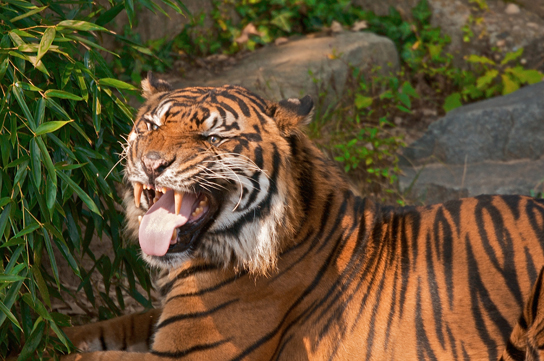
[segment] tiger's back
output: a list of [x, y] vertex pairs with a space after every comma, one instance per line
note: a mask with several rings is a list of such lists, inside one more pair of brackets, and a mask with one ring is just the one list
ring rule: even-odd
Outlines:
[[[544, 202], [524, 196], [482, 196], [426, 207], [393, 209], [353, 195], [344, 177], [298, 128], [312, 115], [308, 98], [277, 103], [267, 102], [239, 87], [197, 88], [172, 92], [163, 84], [150, 81], [146, 85], [150, 100], [140, 113], [130, 136], [126, 177], [132, 189], [125, 197], [130, 227], [138, 234], [147, 261], [170, 269], [160, 281], [164, 301], [162, 312], [153, 332], [153, 342], [147, 354], [112, 351], [83, 354], [84, 358], [161, 360], [166, 359], [263, 360], [333, 360], [458, 359], [495, 360], [502, 351], [544, 261]], [[177, 196], [182, 197], [181, 214], [187, 208], [186, 224], [166, 231], [139, 229], [137, 219], [143, 215], [142, 228], [163, 221], [152, 213], [162, 206], [168, 218], [174, 211]], [[101, 325], [88, 327], [88, 338], [96, 337]], [[140, 189], [142, 182], [154, 191]]]

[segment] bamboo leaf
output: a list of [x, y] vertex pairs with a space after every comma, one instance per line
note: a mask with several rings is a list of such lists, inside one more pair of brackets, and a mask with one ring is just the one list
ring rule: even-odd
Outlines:
[[0, 311], [16, 326], [22, 331], [22, 329], [19, 323], [15, 317], [12, 313], [0, 299]]
[[13, 238], [19, 238], [36, 230], [42, 227], [40, 225], [36, 223], [32, 223], [16, 234]]
[[15, 83], [13, 87], [11, 88], [14, 95], [25, 116], [29, 123], [30, 128], [34, 131], [36, 128], [36, 124], [35, 120], [28, 107], [25, 101], [23, 92], [22, 91], [20, 85], [17, 84], [19, 83]]
[[46, 54], [55, 38], [56, 32], [55, 28], [51, 27], [46, 29], [40, 41], [36, 61], [38, 61]]
[[42, 170], [41, 165], [41, 153], [39, 148], [34, 137], [30, 141], [30, 146], [31, 168], [31, 175], [35, 185], [38, 190], [41, 184], [42, 175], [41, 170]]
[[51, 89], [45, 92], [45, 94], [46, 98], [50, 98], [54, 97], [58, 98], [74, 100], [79, 101], [83, 100], [83, 98], [74, 94], [61, 90]]
[[65, 20], [63, 21], [62, 21], [57, 24], [57, 28], [60, 28], [65, 27], [77, 30], [84, 31], [101, 31], [112, 32], [107, 29], [99, 25], [91, 23], [86, 21], [78, 20]]
[[91, 211], [99, 215], [100, 216], [101, 214], [99, 210], [93, 200], [71, 179], [65, 174], [62, 172], [58, 172], [58, 174], [72, 189], [89, 208]]
[[38, 318], [35, 323], [33, 331], [29, 337], [26, 341], [22, 350], [17, 359], [17, 361], [22, 361], [26, 360], [31, 359], [34, 352], [38, 346], [41, 341], [44, 331], [45, 327], [45, 323], [42, 318]]
[[15, 22], [19, 20], [21, 20], [28, 17], [38, 13], [49, 7], [47, 6], [43, 6], [45, 7], [39, 7], [30, 11], [26, 13], [15, 17], [10, 19], [11, 22]]
[[73, 121], [71, 120], [69, 121], [51, 121], [44, 123], [39, 126], [38, 127], [35, 132], [36, 136], [38, 136], [44, 134], [53, 132], [59, 129], [65, 125]]
[[139, 89], [135, 87], [135, 86], [119, 80], [111, 78], [103, 78], [98, 80], [98, 81], [99, 86], [107, 86], [114, 87], [118, 89], [137, 90]]
[[58, 268], [56, 262], [54, 254], [50, 237], [47, 231], [47, 230], [44, 229], [43, 234], [44, 236], [46, 249], [48, 254], [51, 268], [58, 289], [60, 290], [60, 284], [58, 272]]

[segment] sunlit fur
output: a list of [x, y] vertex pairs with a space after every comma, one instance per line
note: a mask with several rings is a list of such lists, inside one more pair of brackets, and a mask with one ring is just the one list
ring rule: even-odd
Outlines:
[[[149, 180], [142, 168], [142, 153], [156, 150], [166, 159], [175, 159], [155, 181], [159, 185], [191, 192], [196, 186], [208, 189], [221, 206], [215, 220], [191, 250], [164, 258], [148, 257], [149, 262], [165, 269], [157, 284], [164, 306], [142, 322], [129, 317], [65, 331], [74, 343], [92, 351], [87, 345], [98, 345], [100, 351], [77, 355], [82, 360], [497, 360], [507, 348], [507, 342], [527, 302], [538, 273], [544, 262], [544, 201], [522, 196], [480, 196], [424, 207], [389, 208], [353, 194], [344, 174], [315, 147], [300, 128], [310, 120], [312, 104], [309, 98], [267, 102], [240, 87], [169, 89], [167, 84], [150, 79], [143, 84], [147, 101], [136, 118], [133, 132], [127, 137], [126, 178], [129, 187], [136, 181], [145, 183]], [[126, 196], [128, 229], [137, 234], [138, 218], [148, 207], [144, 199], [137, 210], [130, 190]], [[129, 350], [132, 344], [142, 344], [142, 339], [150, 345], [147, 354], [112, 350]], [[131, 337], [135, 327], [149, 330], [146, 336]], [[218, 135], [224, 142], [211, 144], [208, 135]], [[538, 307], [531, 319], [542, 317]], [[223, 130], [213, 126], [217, 123], [227, 125]]]

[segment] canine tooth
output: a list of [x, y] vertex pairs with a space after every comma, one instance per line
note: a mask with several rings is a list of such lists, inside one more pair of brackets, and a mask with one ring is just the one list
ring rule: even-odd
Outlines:
[[138, 215], [138, 221], [140, 225], [143, 217], [140, 215], [139, 217]]
[[181, 207], [184, 194], [185, 193], [181, 192], [175, 191], [174, 195], [175, 201], [175, 214], [178, 215], [179, 215]]
[[176, 240], [177, 238], [177, 231], [174, 229], [171, 239], [172, 240]]
[[142, 183], [136, 182], [134, 184], [134, 201], [137, 208], [141, 207], [140, 206], [140, 201], [143, 188], [143, 187]]

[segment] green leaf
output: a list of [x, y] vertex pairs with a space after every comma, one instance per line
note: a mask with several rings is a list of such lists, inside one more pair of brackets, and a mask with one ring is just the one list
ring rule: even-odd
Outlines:
[[38, 190], [41, 184], [42, 177], [41, 158], [41, 153], [39, 148], [34, 137], [30, 141], [30, 146], [31, 168], [31, 175], [35, 185]]
[[68, 121], [52, 121], [46, 122], [42, 124], [37, 128], [35, 132], [36, 136], [38, 136], [44, 134], [53, 132], [59, 129], [68, 123], [72, 122], [72, 120]]
[[42, 227], [40, 225], [36, 223], [32, 223], [16, 234], [13, 238], [19, 238], [40, 228]]
[[57, 184], [51, 179], [50, 175], [48, 175], [46, 185], [46, 204], [48, 209], [51, 210], [54, 208], [56, 198], [57, 188]]
[[0, 208], [4, 207], [6, 205], [12, 201], [13, 200], [9, 197], [4, 197], [0, 199]]
[[356, 94], [355, 104], [358, 109], [366, 108], [371, 106], [373, 102], [373, 98], [371, 97], [367, 97], [360, 94]]
[[271, 20], [270, 23], [275, 25], [282, 30], [288, 33], [292, 32], [291, 31], [291, 14], [288, 12], [283, 12]]
[[16, 46], [20, 46], [24, 44], [26, 44], [25, 43], [21, 37], [16, 33], [12, 31], [8, 33], [10, 34], [9, 35], [12, 40]]
[[18, 281], [22, 281], [26, 279], [27, 278], [22, 276], [10, 274], [0, 274], [0, 283], [10, 283]]
[[50, 181], [56, 185], [57, 183], [57, 178], [55, 169], [51, 159], [44, 142], [42, 138], [40, 137], [35, 137], [37, 143], [40, 150], [42, 154], [42, 158], [44, 161], [49, 177], [48, 182]]
[[55, 38], [56, 32], [55, 28], [51, 27], [46, 29], [40, 41], [39, 47], [38, 49], [36, 61], [38, 61], [46, 54], [49, 49], [52, 43]]
[[0, 311], [16, 326], [22, 331], [22, 329], [19, 323], [15, 317], [12, 313], [0, 299]]
[[103, 31], [110, 32], [109, 30], [99, 25], [91, 23], [86, 21], [78, 20], [65, 20], [63, 21], [62, 21], [57, 24], [57, 28], [60, 28], [65, 27], [77, 30], [84, 31]]
[[33, 15], [42, 11], [49, 7], [47, 6], [43, 6], [45, 7], [39, 7], [28, 12], [10, 19], [11, 22], [15, 22], [17, 21]]
[[419, 99], [420, 97], [416, 90], [413, 87], [408, 81], [405, 81], [402, 86], [402, 93], [405, 94], [406, 94], [414, 98], [418, 98]]
[[114, 87], [118, 89], [137, 90], [139, 89], [137, 88], [132, 85], [122, 81], [116, 79], [110, 78], [103, 78], [98, 80], [98, 85], [101, 86], [107, 86]]
[[21, 361], [28, 360], [32, 358], [34, 352], [40, 343], [44, 332], [45, 327], [45, 323], [42, 318], [38, 318], [35, 323], [33, 331], [29, 337], [26, 341], [22, 350], [17, 359], [17, 361]]
[[[3, 300], [3, 303], [7, 309], [10, 309], [18, 298], [18, 293], [23, 283], [21, 280], [11, 285], [10, 289], [6, 292], [6, 296]], [[22, 245], [17, 249], [21, 251], [15, 251], [12, 255], [12, 260], [13, 258], [17, 259], [19, 257], [20, 253], [24, 247]], [[6, 313], [0, 312], [0, 327], [7, 317]], [[6, 268], [6, 272], [9, 272], [7, 266]]]
[[126, 0], [125, 3], [125, 9], [127, 13], [130, 27], [132, 28], [133, 24], [133, 20], [135, 19], [134, 4], [133, 0]]
[[11, 203], [8, 203], [0, 215], [0, 237], [3, 237], [5, 228], [7, 224], [11, 210]]
[[36, 123], [34, 118], [29, 109], [25, 101], [23, 91], [22, 93], [21, 87], [17, 84], [19, 83], [15, 83], [13, 87], [11, 88], [14, 95], [25, 116], [28, 121], [30, 128], [34, 131], [36, 127]]
[[446, 113], [451, 111], [452, 110], [461, 106], [462, 106], [461, 99], [461, 94], [459, 93], [453, 93], [445, 99], [445, 102], [443, 107], [446, 112]]
[[404, 93], [400, 93], [398, 94], [398, 98], [406, 107], [407, 108], [411, 108], [411, 103], [410, 99], [408, 95]]
[[54, 254], [50, 237], [48, 232], [44, 228], [43, 232], [45, 243], [46, 248], [49, 258], [51, 269], [53, 273], [57, 287], [60, 291], [60, 283], [59, 279], [58, 270]]
[[17, 245], [26, 244], [26, 242], [24, 239], [20, 238], [13, 238], [6, 242], [0, 245], [0, 248], [11, 247]]
[[502, 74], [503, 88], [502, 94], [505, 95], [509, 94], [519, 89], [520, 85], [516, 82], [511, 79], [508, 75], [504, 74]]
[[51, 322], [50, 325], [53, 330], [57, 336], [67, 349], [68, 350], [69, 350], [69, 346], [67, 340], [64, 335], [64, 334], [59, 328], [56, 323], [57, 322]]
[[17, 81], [16, 86], [24, 90], [31, 91], [43, 91], [42, 89], [30, 84], [22, 82], [18, 82]]
[[478, 63], [483, 64], [496, 65], [496, 63], [492, 60], [484, 56], [480, 56], [473, 54], [466, 58], [467, 61], [471, 63]]
[[544, 74], [537, 70], [525, 70], [520, 66], [512, 68], [509, 68], [504, 71], [515, 76], [519, 81], [523, 83], [534, 84], [539, 82], [543, 80]]
[[101, 214], [99, 210], [92, 199], [71, 179], [65, 174], [62, 172], [58, 172], [58, 174], [72, 189], [81, 199], [89, 208], [91, 211], [101, 216]]
[[482, 76], [477, 79], [477, 86], [479, 89], [483, 89], [488, 85], [497, 77], [499, 73], [496, 69], [493, 69], [488, 71]]
[[412, 112], [411, 110], [401, 105], [397, 105], [396, 107], [400, 110], [407, 113], [411, 114]]
[[514, 60], [518, 58], [522, 55], [524, 50], [523, 48], [519, 48], [518, 50], [514, 52], [510, 52], [506, 54], [504, 58], [501, 62], [500, 64], [503, 65], [507, 64], [509, 62]]
[[51, 98], [55, 97], [58, 98], [74, 100], [79, 101], [83, 100], [83, 98], [74, 94], [62, 90], [50, 89], [45, 92], [45, 97], [47, 98]]
[[96, 19], [95, 24], [100, 25], [98, 26], [103, 26], [107, 24], [117, 16], [124, 8], [124, 2], [119, 2], [118, 4], [112, 7]]
[[9, 63], [9, 57], [6, 57], [0, 64], [0, 80], [2, 80], [7, 70]]

